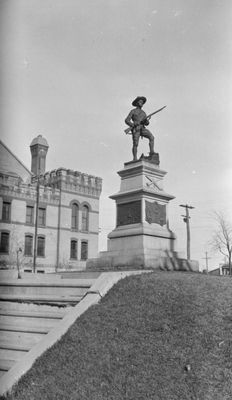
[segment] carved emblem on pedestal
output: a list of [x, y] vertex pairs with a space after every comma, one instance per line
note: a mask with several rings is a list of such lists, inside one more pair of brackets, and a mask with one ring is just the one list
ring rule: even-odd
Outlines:
[[150, 182], [149, 184], [148, 182], [146, 183], [147, 187], [152, 187], [152, 189], [159, 189], [157, 190], [161, 191], [163, 190], [159, 184], [158, 182], [162, 179], [155, 179], [150, 177], [146, 175], [146, 177]]
[[146, 221], [151, 224], [152, 223], [156, 223], [162, 226], [166, 224], [166, 205], [161, 205], [155, 201], [156, 202], [151, 203], [146, 200], [145, 203], [146, 208], [145, 206]]
[[141, 201], [139, 200], [140, 201], [129, 202], [131, 203], [119, 204], [117, 206], [117, 226], [139, 223], [141, 222]]

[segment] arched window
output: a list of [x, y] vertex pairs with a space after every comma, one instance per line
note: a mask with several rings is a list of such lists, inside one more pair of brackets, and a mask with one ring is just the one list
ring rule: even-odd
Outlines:
[[45, 226], [46, 224], [46, 208], [42, 207], [39, 207], [38, 210], [38, 225], [41, 226]]
[[70, 258], [73, 259], [77, 259], [77, 244], [78, 244], [76, 239], [71, 239], [70, 248]]
[[88, 242], [86, 241], [82, 241], [81, 244], [81, 260], [87, 260], [88, 258]]
[[3, 201], [2, 210], [2, 221], [6, 222], [10, 222], [11, 216], [11, 202], [9, 201]]
[[26, 207], [26, 224], [28, 224], [32, 225], [34, 221], [34, 206], [28, 205]]
[[32, 256], [33, 248], [33, 236], [31, 234], [27, 234], [26, 233], [25, 238], [24, 255], [27, 256]]
[[75, 203], [73, 203], [72, 206], [72, 215], [71, 224], [71, 228], [75, 230], [78, 230], [78, 222], [79, 218], [78, 220], [79, 209], [78, 205]]
[[38, 236], [37, 241], [37, 256], [40, 257], [45, 257], [45, 237], [43, 236]]
[[9, 247], [10, 233], [5, 231], [3, 231], [1, 232], [0, 245], [0, 253], [3, 253], [8, 254], [9, 252]]
[[89, 209], [87, 205], [84, 205], [82, 209], [82, 231], [88, 231], [89, 227]]

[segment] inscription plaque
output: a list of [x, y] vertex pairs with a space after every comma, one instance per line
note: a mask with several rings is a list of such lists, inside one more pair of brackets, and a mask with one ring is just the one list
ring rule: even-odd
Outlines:
[[123, 204], [118, 204], [117, 207], [117, 226], [139, 223], [141, 222], [141, 202], [140, 200], [138, 201], [134, 201], [129, 203]]
[[156, 223], [162, 226], [166, 224], [166, 205], [160, 205], [159, 203], [155, 202], [151, 203], [146, 200], [145, 202], [146, 206], [145, 207], [146, 221], [151, 224], [152, 223]]

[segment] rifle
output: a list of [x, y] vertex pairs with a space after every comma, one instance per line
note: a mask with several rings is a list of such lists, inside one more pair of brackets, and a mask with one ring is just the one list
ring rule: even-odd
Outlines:
[[[155, 114], [163, 110], [166, 106], [163, 106], [163, 107], [155, 111], [148, 115], [145, 119], [141, 121], [139, 125], [142, 125]], [[130, 127], [126, 129], [123, 131], [127, 134], [132, 134], [132, 131], [133, 127]]]

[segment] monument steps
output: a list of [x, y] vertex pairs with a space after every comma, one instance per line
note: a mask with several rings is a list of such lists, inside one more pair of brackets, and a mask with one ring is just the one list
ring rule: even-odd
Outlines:
[[[8, 370], [13, 366], [15, 362], [20, 360], [27, 352], [25, 351], [6, 349], [0, 349], [0, 370]], [[9, 365], [10, 367], [6, 369], [2, 368], [1, 366], [4, 366]]]
[[29, 350], [42, 339], [44, 334], [37, 333], [23, 332], [18, 331], [20, 332], [2, 331], [1, 329], [0, 334], [0, 349], [9, 349], [14, 350], [27, 351]]
[[31, 317], [19, 316], [5, 316], [7, 315], [1, 316], [0, 314], [0, 327], [1, 331], [31, 332], [38, 333], [46, 333], [56, 325], [59, 323], [59, 320], [55, 319]]
[[96, 280], [95, 276], [99, 276], [99, 274], [88, 274], [88, 276], [82, 274], [78, 280], [74, 271], [70, 280], [69, 275], [64, 274], [65, 278], [55, 275], [51, 276], [35, 274], [35, 275], [22, 274], [22, 278], [18, 280], [16, 274], [11, 280], [9, 274], [1, 276], [0, 287], [0, 378], [18, 363], [23, 362], [24, 356], [45, 338], [48, 333], [54, 328], [59, 329], [59, 324], [69, 313], [75, 305], [79, 303]]
[[75, 295], [71, 296], [63, 295], [58, 296], [40, 295], [42, 294], [36, 295], [12, 294], [0, 294], [0, 301], [24, 302], [42, 304], [56, 304], [63, 305], [67, 304], [69, 305], [73, 304], [73, 305], [78, 303], [82, 298], [84, 294], [83, 292], [83, 295]]
[[7, 360], [0, 360], [0, 369], [3, 371], [8, 371], [14, 364], [14, 360], [9, 360], [5, 359]]
[[32, 279], [22, 279], [2, 280], [0, 284], [0, 301], [8, 301], [25, 302], [47, 304], [75, 304], [80, 301], [85, 294], [87, 289], [92, 285], [95, 280], [93, 279], [61, 279], [54, 282], [42, 278], [38, 281], [38, 277], [34, 282]]
[[[27, 332], [22, 329], [16, 332], [12, 330], [8, 331], [0, 330], [0, 396], [9, 393], [22, 376], [30, 370], [36, 360], [46, 351], [61, 339], [76, 320], [92, 306], [95, 306], [118, 281], [132, 275], [138, 275], [144, 273], [150, 273], [150, 270], [115, 271], [104, 273], [98, 270], [93, 272], [97, 279], [92, 280], [93, 284], [88, 288], [80, 303], [73, 306], [42, 305], [30, 303], [4, 302], [0, 302], [0, 316], [9, 318], [8, 322], [4, 322], [12, 326], [12, 317], [19, 317], [33, 320], [37, 314], [39, 321], [47, 318], [50, 324], [54, 319], [55, 325], [48, 333], [39, 333], [42, 331]], [[76, 284], [80, 283], [81, 279], [76, 279]], [[86, 273], [92, 275], [91, 270]], [[60, 321], [56, 325], [56, 319]], [[40, 285], [43, 286], [42, 280]]]
[[[54, 310], [50, 312], [44, 312], [37, 310], [32, 311], [24, 310], [16, 310], [12, 309], [8, 310], [0, 309], [0, 315], [4, 316], [6, 315], [10, 316], [23, 317], [36, 317], [38, 321], [40, 318], [59, 319], [63, 318], [65, 314], [65, 312], [59, 310], [54, 313]], [[5, 305], [7, 302], [2, 303]], [[1, 303], [0, 301], [0, 305], [1, 307]], [[11, 303], [10, 303], [11, 305], [13, 304]], [[14, 302], [13, 305], [15, 304]]]
[[7, 349], [0, 349], [0, 360], [2, 361], [6, 360], [15, 361], [20, 360], [23, 355], [25, 355], [25, 351], [18, 351]]

